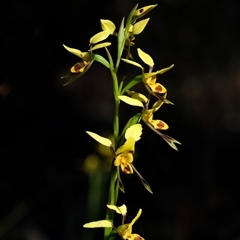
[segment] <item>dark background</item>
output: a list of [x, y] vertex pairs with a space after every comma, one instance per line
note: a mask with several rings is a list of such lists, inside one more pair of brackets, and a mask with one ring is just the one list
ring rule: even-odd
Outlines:
[[[127, 15], [137, 2], [132, 0], [98, 1], [85, 1], [11, 1], [1, 3], [0, 14], [1, 43], [0, 48], [1, 67], [0, 76], [0, 174], [1, 178], [0, 239], [9, 240], [60, 240], [91, 239], [83, 236], [90, 233], [83, 230], [82, 225], [87, 221], [97, 220], [104, 217], [107, 187], [102, 187], [100, 200], [94, 201], [102, 207], [96, 219], [90, 219], [86, 210], [88, 189], [90, 178], [83, 170], [82, 163], [90, 152], [95, 151], [95, 142], [85, 134], [86, 129], [99, 133], [110, 132], [113, 113], [112, 85], [109, 73], [101, 64], [95, 63], [85, 75], [70, 85], [63, 87], [66, 80], [60, 79], [78, 59], [63, 48], [61, 44], [87, 51], [89, 38], [101, 30], [99, 19], [111, 19], [118, 28], [122, 17]], [[157, 240], [240, 239], [239, 172], [238, 164], [239, 157], [240, 117], [240, 39], [239, 35], [240, 23], [240, 1], [236, 0], [214, 1], [164, 0], [155, 2], [139, 1], [140, 6], [158, 3], [159, 5], [148, 15], [151, 19], [143, 33], [136, 37], [135, 44], [152, 56], [155, 61], [155, 71], [175, 63], [174, 69], [157, 78], [168, 90], [168, 97], [175, 105], [164, 105], [155, 116], [168, 123], [170, 127], [167, 133], [183, 143], [178, 152], [171, 149], [163, 140], [144, 125], [143, 136], [137, 147], [135, 166], [150, 184], [154, 193], [150, 195], [142, 186], [136, 174], [122, 177], [126, 190], [126, 195], [120, 194], [119, 205], [125, 203], [129, 208], [128, 222], [134, 217], [141, 206], [143, 214], [134, 226], [134, 231], [147, 239]], [[140, 73], [138, 69], [122, 64], [120, 78], [127, 76], [126, 80]], [[122, 118], [121, 125], [139, 110], [122, 104], [121, 108]], [[102, 170], [102, 177], [106, 180], [107, 173]], [[136, 48], [132, 49], [135, 56]]]

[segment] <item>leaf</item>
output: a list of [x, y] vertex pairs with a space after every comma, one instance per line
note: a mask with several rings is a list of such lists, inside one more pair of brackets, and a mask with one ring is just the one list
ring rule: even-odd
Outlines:
[[142, 75], [139, 75], [137, 76], [128, 82], [121, 92], [120, 95], [122, 95], [128, 90], [137, 84], [141, 82], [142, 82]]
[[131, 24], [133, 21], [133, 17], [136, 12], [137, 8], [138, 8], [138, 4], [137, 3], [131, 11], [127, 19], [125, 31], [125, 35], [128, 36], [128, 34], [129, 28]]
[[121, 58], [124, 47], [125, 42], [126, 40], [124, 32], [124, 19], [123, 17], [118, 33], [118, 49], [117, 56], [119, 60]]
[[98, 54], [92, 54], [94, 60], [100, 63], [105, 66], [105, 67], [110, 68], [110, 64], [109, 63], [105, 58]]
[[114, 65], [112, 57], [110, 53], [106, 47], [105, 49], [106, 51], [108, 56], [109, 62], [109, 64], [110, 68], [109, 68], [111, 71], [112, 73], [114, 70]]

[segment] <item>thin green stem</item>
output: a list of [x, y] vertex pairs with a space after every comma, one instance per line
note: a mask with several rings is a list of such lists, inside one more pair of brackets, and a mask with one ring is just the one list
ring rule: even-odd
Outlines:
[[[113, 90], [115, 103], [115, 107], [113, 123], [113, 128], [115, 144], [115, 150], [118, 145], [119, 135], [119, 108], [120, 100], [118, 99], [119, 91], [118, 80], [115, 69], [111, 69], [111, 73], [113, 81]], [[118, 189], [117, 178], [117, 170], [115, 166], [114, 165], [114, 161], [113, 159], [111, 170], [110, 184], [108, 196], [108, 204], [112, 205], [116, 205], [119, 188]], [[113, 222], [114, 215], [114, 211], [111, 210], [107, 208], [106, 213], [106, 219], [112, 222]], [[111, 228], [105, 228], [104, 233], [104, 239], [107, 240], [108, 237], [111, 232]], [[111, 58], [110, 53], [109, 56]]]

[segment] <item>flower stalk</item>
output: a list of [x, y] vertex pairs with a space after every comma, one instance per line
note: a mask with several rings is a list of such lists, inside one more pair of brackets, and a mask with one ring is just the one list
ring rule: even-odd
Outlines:
[[[139, 209], [138, 213], [134, 219], [128, 224], [124, 224], [126, 216], [127, 210], [126, 206], [117, 207], [119, 188], [124, 194], [125, 188], [121, 178], [121, 174], [137, 175], [148, 192], [153, 193], [148, 182], [142, 176], [133, 164], [134, 160], [135, 144], [141, 139], [143, 128], [140, 122], [141, 120], [156, 133], [162, 137], [171, 147], [177, 150], [176, 144], [181, 144], [176, 140], [160, 132], [162, 130], [167, 130], [169, 126], [164, 121], [154, 119], [154, 113], [159, 110], [163, 104], [173, 104], [167, 98], [167, 89], [156, 80], [158, 76], [171, 69], [175, 65], [153, 72], [154, 62], [150, 55], [144, 52], [141, 48], [137, 48], [137, 52], [141, 60], [150, 67], [147, 73], [144, 68], [140, 63], [133, 61], [132, 49], [135, 43], [133, 42], [137, 35], [141, 34], [149, 22], [150, 18], [139, 20], [158, 5], [151, 5], [140, 8], [136, 5], [132, 10], [127, 18], [123, 18], [118, 31], [116, 31], [116, 26], [112, 21], [105, 19], [100, 20], [102, 30], [91, 37], [89, 41], [90, 49], [85, 52], [64, 45], [65, 49], [80, 59], [70, 70], [70, 73], [62, 78], [70, 78], [66, 85], [80, 77], [88, 71], [94, 62], [99, 62], [105, 67], [109, 69], [112, 80], [112, 84], [114, 103], [113, 130], [114, 141], [87, 130], [86, 133], [100, 144], [110, 149], [112, 154], [112, 159], [110, 174], [110, 179], [107, 204], [105, 219], [84, 224], [85, 228], [93, 228], [100, 227], [105, 228], [104, 233], [104, 240], [113, 239], [118, 235], [125, 240], [144, 240], [141, 236], [132, 232], [132, 227], [141, 214], [143, 209]], [[132, 116], [120, 133], [119, 124], [120, 119], [119, 110], [121, 101], [135, 107], [142, 107], [141, 111]], [[118, 73], [121, 61], [142, 69], [140, 74], [125, 84], [124, 81], [119, 82]], [[115, 65], [110, 52], [111, 42], [104, 42], [108, 37], [117, 37], [117, 56]], [[132, 89], [135, 85], [141, 83], [144, 85], [147, 91], [147, 95], [140, 93], [135, 93]], [[115, 227], [114, 222], [114, 216], [115, 210], [118, 214], [122, 214], [122, 225]], [[99, 48], [105, 48], [108, 59], [95, 53]], [[150, 109], [150, 101], [153, 97], [157, 99]]]

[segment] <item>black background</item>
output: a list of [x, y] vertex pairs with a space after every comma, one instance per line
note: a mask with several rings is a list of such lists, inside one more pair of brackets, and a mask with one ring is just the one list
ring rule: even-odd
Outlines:
[[[87, 51], [90, 37], [101, 30], [99, 19], [111, 19], [119, 27], [122, 17], [127, 15], [137, 2], [132, 0], [116, 1], [13, 1], [1, 3], [0, 14], [1, 39], [0, 52], [1, 63], [0, 80], [0, 173], [1, 179], [0, 238], [7, 240], [15, 239], [40, 240], [65, 240], [86, 239], [82, 225], [88, 220], [97, 220], [103, 218], [107, 193], [106, 187], [101, 190], [103, 198], [99, 204], [101, 208], [97, 219], [88, 219], [86, 209], [89, 178], [81, 169], [83, 160], [94, 148], [94, 141], [85, 134], [86, 129], [101, 134], [112, 129], [113, 103], [111, 78], [107, 70], [96, 62], [85, 75], [70, 85], [63, 87], [65, 80], [60, 79], [78, 59], [63, 48], [61, 44]], [[125, 203], [129, 210], [128, 222], [134, 217], [141, 206], [143, 214], [134, 226], [134, 231], [147, 239], [181, 240], [194, 239], [240, 239], [239, 182], [238, 153], [240, 130], [240, 69], [240, 40], [239, 36], [240, 22], [240, 2], [236, 0], [215, 1], [159, 0], [154, 2], [139, 1], [140, 6], [158, 3], [158, 7], [149, 14], [150, 20], [145, 30], [135, 40], [136, 45], [152, 56], [155, 62], [155, 71], [175, 63], [175, 67], [157, 79], [168, 89], [168, 97], [175, 105], [164, 105], [155, 115], [166, 122], [171, 127], [166, 133], [183, 143], [178, 152], [171, 149], [163, 140], [144, 125], [142, 140], [137, 143], [136, 161], [135, 166], [150, 184], [154, 193], [150, 195], [142, 186], [136, 174], [123, 177], [127, 194], [120, 194], [119, 205]], [[126, 81], [139, 73], [138, 69], [122, 64], [119, 78], [127, 76]], [[140, 109], [121, 104], [122, 124]], [[114, 53], [114, 45], [108, 49]], [[115, 41], [114, 37], [110, 37], [110, 41]], [[136, 47], [132, 54], [136, 56]], [[98, 52], [104, 55], [104, 50]]]

